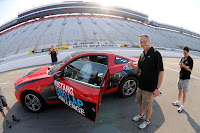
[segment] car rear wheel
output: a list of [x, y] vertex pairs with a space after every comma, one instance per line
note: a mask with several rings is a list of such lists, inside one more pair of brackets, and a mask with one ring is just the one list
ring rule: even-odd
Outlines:
[[36, 112], [40, 112], [45, 109], [45, 103], [43, 99], [40, 95], [35, 92], [26, 92], [22, 94], [22, 103], [29, 111]]
[[136, 90], [138, 86], [138, 80], [134, 77], [128, 77], [123, 80], [122, 81], [119, 87], [119, 90], [118, 91], [120, 96], [123, 97], [130, 97], [132, 94], [133, 96], [133, 94]]

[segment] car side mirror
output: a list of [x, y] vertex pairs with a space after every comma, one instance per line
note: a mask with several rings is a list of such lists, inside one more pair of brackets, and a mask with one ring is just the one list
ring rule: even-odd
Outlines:
[[59, 71], [55, 73], [54, 76], [61, 77], [62, 75], [62, 71]]

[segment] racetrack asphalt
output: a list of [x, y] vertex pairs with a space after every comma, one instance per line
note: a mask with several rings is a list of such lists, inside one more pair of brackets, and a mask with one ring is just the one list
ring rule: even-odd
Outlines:
[[165, 71], [163, 83], [161, 88], [163, 95], [156, 97], [154, 101], [153, 112], [151, 119], [151, 124], [147, 128], [142, 130], [137, 127], [144, 121], [135, 122], [131, 119], [136, 115], [140, 113], [139, 105], [135, 104], [135, 94], [128, 98], [121, 98], [115, 93], [104, 95], [102, 99], [102, 103], [96, 119], [96, 123], [93, 123], [76, 113], [68, 107], [63, 104], [50, 105], [44, 112], [38, 113], [32, 113], [26, 110], [23, 106], [18, 103], [14, 95], [14, 82], [21, 76], [28, 71], [32, 70], [41, 66], [38, 66], [15, 70], [8, 72], [1, 73], [0, 78], [0, 85], [3, 89], [2, 90], [8, 100], [8, 104], [14, 114], [20, 118], [20, 122], [12, 121], [10, 116], [8, 112], [4, 109], [7, 118], [11, 121], [12, 127], [11, 129], [8, 128], [5, 121], [0, 114], [0, 132], [7, 133], [35, 133], [39, 132], [44, 133], [91, 133], [141, 133], [145, 132], [152, 133], [156, 132], [157, 133], [200, 133], [200, 106], [199, 102], [200, 98], [200, 59], [194, 59], [194, 68], [192, 72], [192, 75], [189, 86], [189, 90], [187, 94], [187, 100], [185, 106], [185, 110], [181, 113], [177, 112], [178, 107], [173, 106], [172, 103], [173, 101], [177, 100], [178, 89], [177, 88], [177, 82], [179, 74], [180, 69], [178, 65], [180, 58], [163, 58]]

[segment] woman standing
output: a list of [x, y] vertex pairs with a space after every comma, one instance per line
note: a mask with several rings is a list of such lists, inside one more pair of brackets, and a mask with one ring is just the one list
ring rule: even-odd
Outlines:
[[55, 51], [55, 46], [53, 44], [51, 47], [51, 50], [48, 55], [52, 54], [51, 55], [51, 61], [52, 59], [51, 65], [57, 64], [57, 55], [59, 55], [58, 51], [56, 49]]

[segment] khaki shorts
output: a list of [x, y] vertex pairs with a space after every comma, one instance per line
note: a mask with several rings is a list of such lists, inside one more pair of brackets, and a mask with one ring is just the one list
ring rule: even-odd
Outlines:
[[141, 90], [139, 87], [136, 92], [136, 103], [138, 104], [142, 104], [142, 108], [146, 111], [153, 108], [153, 100], [154, 102], [153, 92], [149, 92], [144, 90]]
[[182, 92], [188, 92], [189, 80], [190, 79], [186, 79], [182, 80], [184, 79], [179, 79], [178, 84], [178, 89], [182, 89]]

